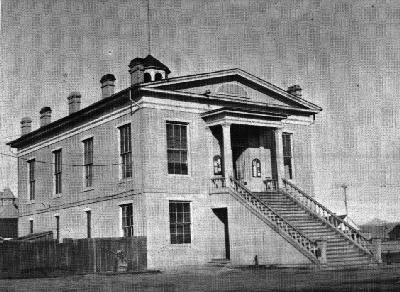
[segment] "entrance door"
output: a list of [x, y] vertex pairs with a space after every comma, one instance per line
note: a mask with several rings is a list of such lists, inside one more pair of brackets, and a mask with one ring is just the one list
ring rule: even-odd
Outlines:
[[236, 136], [234, 136], [232, 148], [233, 154], [235, 177], [243, 184], [252, 191], [257, 192], [262, 192], [266, 190], [265, 179], [274, 177], [273, 170], [273, 158], [273, 145], [274, 143], [271, 130], [265, 128], [249, 127], [244, 128], [240, 128], [234, 132]]
[[223, 225], [223, 230], [220, 230], [220, 232], [223, 232], [225, 253], [225, 259], [230, 259], [230, 243], [229, 234], [228, 221], [227, 208], [214, 208], [216, 209], [212, 209], [215, 215], [216, 215]]

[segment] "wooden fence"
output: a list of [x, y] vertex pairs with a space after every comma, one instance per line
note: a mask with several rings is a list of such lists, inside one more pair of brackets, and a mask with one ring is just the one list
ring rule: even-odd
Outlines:
[[82, 239], [64, 239], [63, 243], [59, 243], [55, 240], [35, 241], [5, 241], [0, 244], [0, 269], [2, 277], [7, 277], [24, 274], [31, 274], [39, 271], [45, 274], [50, 274], [56, 271], [67, 271], [75, 273], [85, 273], [115, 271], [122, 262], [126, 263], [128, 271], [142, 271], [146, 269], [147, 265], [147, 248], [146, 237], [129, 237], [127, 238], [104, 238]]

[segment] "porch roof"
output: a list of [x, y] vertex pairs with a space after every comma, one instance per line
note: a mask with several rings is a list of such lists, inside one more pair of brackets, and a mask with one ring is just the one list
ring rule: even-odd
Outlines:
[[205, 112], [200, 116], [210, 125], [215, 125], [224, 123], [247, 124], [257, 125], [261, 126], [282, 127], [281, 121], [289, 116], [283, 113], [279, 113], [268, 111], [259, 111], [247, 109], [237, 108], [228, 108], [224, 107], [222, 108], [213, 110]]

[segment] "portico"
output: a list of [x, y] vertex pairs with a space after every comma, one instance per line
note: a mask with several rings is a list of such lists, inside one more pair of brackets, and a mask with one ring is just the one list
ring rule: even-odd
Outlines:
[[258, 192], [271, 191], [278, 187], [278, 183], [284, 175], [282, 131], [283, 125], [282, 120], [288, 117], [283, 114], [265, 111], [258, 111], [238, 109], [229, 109], [224, 108], [203, 113], [202, 117], [210, 128], [213, 135], [218, 141], [218, 145], [213, 148], [213, 157], [214, 167], [219, 155], [221, 166], [221, 172], [219, 173], [214, 170], [214, 176], [218, 176], [226, 178], [232, 177], [240, 182], [252, 191]]

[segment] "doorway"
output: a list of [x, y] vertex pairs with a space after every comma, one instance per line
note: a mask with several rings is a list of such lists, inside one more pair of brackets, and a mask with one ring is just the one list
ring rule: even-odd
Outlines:
[[234, 125], [232, 128], [232, 147], [233, 165], [235, 178], [252, 191], [257, 192], [262, 192], [266, 190], [265, 180], [276, 178], [276, 170], [275, 145], [273, 130], [270, 128], [242, 125]]
[[230, 259], [230, 242], [229, 235], [228, 218], [228, 214], [227, 208], [215, 208], [214, 207], [213, 212], [222, 223], [224, 227], [224, 239], [225, 255], [225, 259]]

